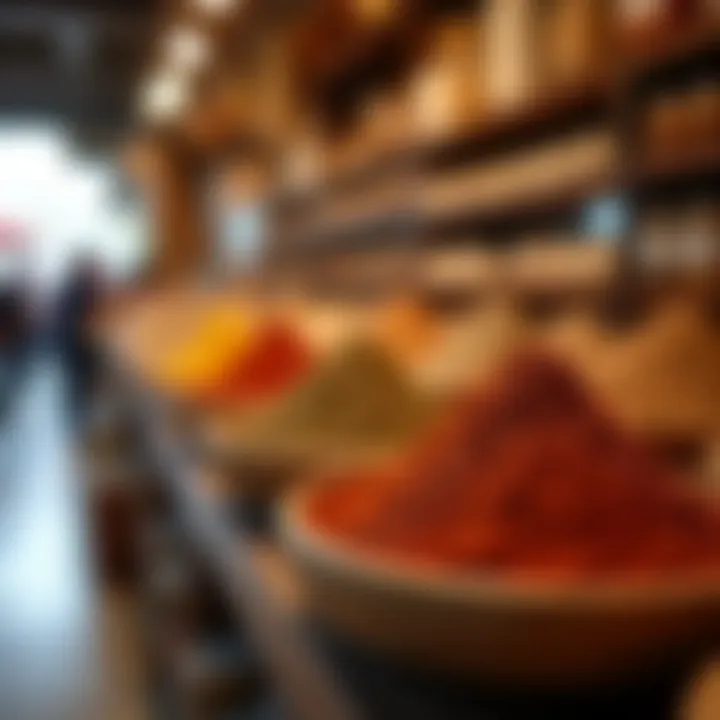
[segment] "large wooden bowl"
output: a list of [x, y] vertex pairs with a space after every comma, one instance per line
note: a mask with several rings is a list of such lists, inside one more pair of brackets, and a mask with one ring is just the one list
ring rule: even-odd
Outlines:
[[284, 546], [296, 565], [308, 591], [313, 612], [335, 629], [357, 642], [412, 664], [488, 682], [565, 687], [625, 681], [692, 657], [718, 638], [720, 607], [720, 583], [713, 581], [645, 586], [593, 586], [525, 585], [425, 568], [421, 569], [366, 553], [314, 527], [307, 519], [307, 503], [317, 484], [298, 488], [282, 505], [279, 520]]

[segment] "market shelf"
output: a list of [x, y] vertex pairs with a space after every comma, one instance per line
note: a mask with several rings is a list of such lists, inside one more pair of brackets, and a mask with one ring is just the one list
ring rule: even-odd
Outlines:
[[654, 41], [646, 43], [640, 51], [636, 50], [622, 58], [622, 67], [621, 77], [627, 81], [638, 83], [683, 65], [694, 62], [698, 59], [720, 52], [720, 21], [710, 18], [706, 18], [658, 37]]
[[495, 202], [491, 204], [467, 202], [453, 206], [430, 208], [423, 207], [419, 199], [416, 210], [385, 210], [314, 228], [299, 233], [281, 236], [278, 247], [286, 254], [303, 254], [317, 252], [338, 252], [353, 249], [375, 249], [380, 245], [384, 247], [398, 245], [403, 237], [411, 241], [447, 233], [495, 229], [511, 226], [526, 226], [538, 221], [580, 210], [586, 201], [615, 191], [615, 179], [607, 174], [580, 182], [574, 182], [548, 191], [542, 189], [532, 195]]
[[452, 133], [428, 140], [418, 140], [374, 156], [358, 166], [331, 177], [315, 186], [292, 191], [281, 191], [271, 198], [271, 203], [280, 209], [307, 208], [308, 204], [314, 206], [342, 193], [351, 192], [383, 179], [409, 173], [418, 175], [438, 164], [474, 157], [476, 162], [481, 162], [481, 155], [502, 144], [515, 148], [534, 142], [548, 135], [562, 132], [602, 116], [608, 106], [609, 85], [607, 80], [588, 79], [570, 87], [562, 88], [538, 96], [522, 106], [480, 119]]
[[675, 152], [660, 156], [644, 158], [639, 161], [638, 166], [633, 175], [634, 183], [638, 188], [647, 188], [658, 184], [673, 183], [720, 175], [720, 142], [710, 147], [688, 148], [682, 153]]
[[485, 229], [496, 229], [506, 226], [516, 226], [526, 225], [550, 217], [579, 211], [585, 203], [595, 198], [612, 193], [616, 186], [614, 176], [604, 174], [598, 177], [557, 187], [549, 190], [540, 190], [535, 194], [520, 198], [489, 204], [471, 204], [427, 212], [423, 215], [423, 224], [426, 234], [439, 235], [459, 230], [478, 231]]

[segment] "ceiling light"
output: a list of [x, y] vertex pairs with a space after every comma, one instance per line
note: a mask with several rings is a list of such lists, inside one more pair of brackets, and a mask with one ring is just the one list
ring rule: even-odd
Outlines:
[[194, 4], [200, 11], [213, 15], [224, 15], [231, 11], [235, 6], [239, 4], [238, 0], [193, 0]]
[[188, 87], [181, 75], [165, 73], [152, 78], [142, 90], [140, 102], [140, 111], [146, 119], [156, 122], [165, 122], [175, 119], [185, 108], [188, 98]]
[[211, 52], [210, 44], [206, 36], [191, 28], [180, 27], [173, 30], [167, 39], [167, 50], [168, 60], [173, 70], [186, 71], [196, 71], [208, 62]]

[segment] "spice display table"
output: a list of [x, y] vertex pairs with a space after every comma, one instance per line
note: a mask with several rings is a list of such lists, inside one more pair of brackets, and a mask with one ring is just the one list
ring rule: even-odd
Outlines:
[[398, 717], [419, 720], [504, 720], [530, 718], [676, 718], [683, 685], [692, 676], [687, 667], [640, 685], [571, 695], [522, 693], [515, 690], [470, 686], [398, 667], [389, 660], [360, 649], [320, 626], [311, 616], [302, 586], [274, 538], [270, 512], [265, 521], [237, 495], [226, 478], [198, 466], [180, 429], [175, 427], [168, 409], [155, 401], [146, 387], [141, 388], [125, 375], [122, 380], [139, 436], [143, 438], [163, 491], [170, 497], [179, 521], [220, 584], [241, 630], [249, 634], [283, 702], [284, 716], [306, 720], [390, 720]]

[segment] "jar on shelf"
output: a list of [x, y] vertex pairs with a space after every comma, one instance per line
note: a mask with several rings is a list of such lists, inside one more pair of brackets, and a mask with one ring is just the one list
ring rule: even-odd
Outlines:
[[594, 0], [551, 0], [544, 3], [539, 25], [541, 36], [538, 46], [538, 63], [542, 70], [544, 85], [559, 86], [577, 84], [591, 77], [598, 76], [603, 72], [606, 59], [603, 52], [606, 45], [609, 22], [609, 9], [607, 3]]
[[536, 93], [539, 80], [537, 62], [538, 25], [540, 8], [534, 0], [490, 0], [486, 6], [486, 31], [487, 37], [485, 66], [489, 108], [491, 112], [504, 112], [527, 104]]
[[282, 171], [282, 181], [284, 185], [294, 188], [302, 188], [311, 186], [322, 182], [326, 176], [328, 161], [327, 151], [324, 145], [318, 128], [313, 126], [307, 128], [295, 137], [285, 152]]
[[475, 120], [480, 114], [483, 93], [479, 71], [480, 67], [478, 47], [482, 44], [482, 35], [479, 24], [457, 19], [453, 19], [442, 24], [436, 32], [430, 51], [418, 69], [412, 81], [412, 113], [419, 138], [449, 134]]

